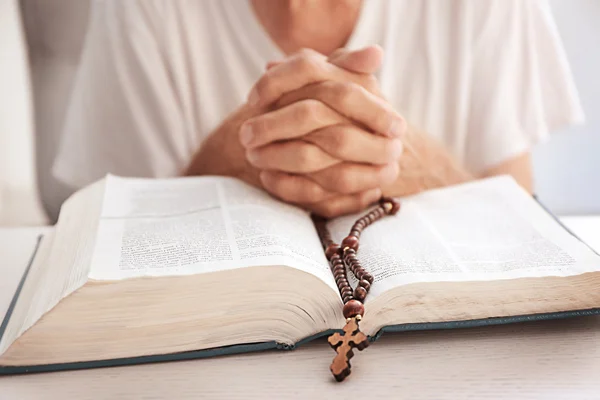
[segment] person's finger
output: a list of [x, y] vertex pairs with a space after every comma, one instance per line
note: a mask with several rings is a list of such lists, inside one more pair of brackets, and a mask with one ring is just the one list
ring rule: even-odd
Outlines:
[[306, 99], [291, 104], [285, 107], [249, 119], [243, 123], [240, 129], [240, 141], [243, 146], [248, 149], [262, 146], [272, 142], [290, 139], [302, 136], [308, 133], [326, 126], [348, 121], [338, 113], [318, 100]]
[[380, 199], [382, 192], [378, 187], [370, 190], [356, 194], [335, 196], [325, 201], [317, 203], [305, 205], [301, 205], [316, 214], [326, 218], [332, 218], [348, 214], [359, 212], [363, 210]]
[[277, 60], [279, 61], [270, 61], [266, 64], [265, 69], [268, 70], [274, 67], [283, 63], [285, 61], [281, 60]]
[[264, 170], [274, 170], [292, 173], [306, 173], [315, 172], [332, 166], [342, 161], [333, 157], [316, 145], [300, 140], [291, 140], [293, 141], [277, 142], [247, 151], [246, 156], [249, 163], [255, 167]]
[[259, 177], [262, 185], [265, 190], [274, 196], [286, 202], [297, 204], [305, 204], [323, 202], [337, 194], [326, 190], [316, 183], [303, 175], [290, 174], [277, 171], [265, 170], [260, 173]]
[[335, 50], [330, 54], [329, 55], [327, 59], [329, 61], [343, 54], [345, 54], [352, 51], [346, 48], [339, 48]]
[[377, 165], [383, 165], [394, 161], [398, 161], [403, 151], [403, 146], [400, 139], [392, 138], [387, 138], [380, 135], [375, 135], [353, 124], [340, 124], [325, 127], [310, 133], [301, 139], [314, 144], [336, 159], [353, 162], [362, 163], [367, 163]]
[[373, 80], [369, 75], [353, 73], [329, 63], [326, 57], [314, 51], [304, 50], [266, 71], [263, 75], [255, 84], [250, 92], [248, 99], [248, 103], [253, 106], [271, 104], [284, 94], [298, 89], [309, 84], [329, 80], [334, 80], [361, 83], [365, 81], [367, 76], [369, 80]]
[[327, 61], [339, 67], [353, 72], [367, 74], [373, 74], [380, 68], [383, 60], [383, 51], [381, 47], [377, 45], [373, 45], [360, 50], [352, 51], [344, 49], [335, 50], [329, 57]]
[[351, 163], [343, 162], [323, 170], [308, 174], [307, 176], [326, 190], [339, 193], [348, 194], [355, 193], [378, 187], [383, 187], [391, 183], [398, 177], [399, 171], [399, 164], [395, 162], [379, 166], [373, 166], [365, 164]]
[[306, 86], [285, 95], [275, 104], [276, 108], [284, 107], [289, 104], [295, 103], [305, 99], [315, 99], [324, 103], [337, 112], [374, 132], [391, 137], [401, 137], [406, 129], [406, 121], [383, 99], [365, 89], [360, 85], [350, 82], [329, 81], [330, 80]]

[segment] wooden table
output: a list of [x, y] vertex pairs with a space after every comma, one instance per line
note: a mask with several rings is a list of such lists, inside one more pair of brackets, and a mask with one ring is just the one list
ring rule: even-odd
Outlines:
[[[600, 399], [600, 317], [585, 318], [449, 331], [416, 332], [384, 336], [378, 343], [353, 358], [353, 375], [341, 385], [333, 382], [328, 370], [332, 352], [324, 341], [308, 345], [292, 352], [268, 352], [191, 361], [31, 375], [0, 377], [0, 399], [171, 399], [221, 398], [226, 399], [270, 398], [334, 399], [351, 398], [360, 399], [381, 398], [414, 399]], [[0, 230], [0, 316], [3, 314], [28, 257], [35, 236], [40, 229]], [[564, 218], [565, 223], [596, 249], [600, 249], [600, 217]]]

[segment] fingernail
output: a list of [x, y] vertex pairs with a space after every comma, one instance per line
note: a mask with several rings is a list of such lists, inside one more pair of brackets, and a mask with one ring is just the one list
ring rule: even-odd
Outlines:
[[249, 162], [254, 165], [257, 159], [257, 153], [254, 151], [247, 151], [246, 154], [246, 158], [248, 161]]
[[404, 125], [403, 120], [398, 118], [394, 118], [390, 127], [388, 134], [392, 137], [400, 137], [403, 135], [404, 129]]
[[402, 154], [403, 152], [403, 146], [402, 141], [395, 139], [396, 140], [392, 140], [392, 144], [391, 159], [394, 160], [398, 160]]
[[249, 95], [248, 99], [248, 103], [253, 106], [257, 104], [259, 104], [258, 103], [260, 99], [258, 92], [256, 88], [253, 88]]
[[254, 138], [254, 134], [252, 130], [252, 127], [248, 124], [243, 124], [240, 130], [240, 140], [241, 144], [245, 147], [247, 147], [253, 139]]

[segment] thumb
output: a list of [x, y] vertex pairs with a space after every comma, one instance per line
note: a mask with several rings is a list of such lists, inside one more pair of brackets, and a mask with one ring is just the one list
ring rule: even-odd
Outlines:
[[339, 49], [335, 51], [329, 56], [328, 61], [332, 64], [350, 71], [358, 73], [371, 74], [375, 73], [381, 65], [383, 58], [383, 51], [381, 47], [377, 45], [373, 45], [359, 50], [351, 51], [344, 49]]

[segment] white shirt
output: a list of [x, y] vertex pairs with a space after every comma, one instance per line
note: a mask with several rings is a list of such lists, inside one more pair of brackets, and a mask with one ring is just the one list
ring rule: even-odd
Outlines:
[[[246, 0], [127, 0], [96, 1], [67, 117], [61, 145], [54, 167], [55, 176], [76, 189], [110, 173], [128, 176], [162, 177], [179, 175], [202, 142], [218, 124], [244, 102], [252, 85], [263, 73], [267, 62], [285, 57], [263, 29]], [[373, 44], [380, 44], [385, 52], [384, 62], [378, 76], [385, 96], [410, 123], [437, 138], [475, 174], [526, 151], [561, 125], [580, 121], [583, 117], [566, 58], [547, 2], [540, 0], [365, 0], [359, 19], [347, 47], [353, 49]]]

